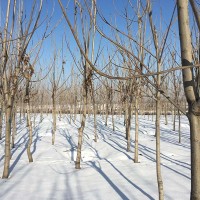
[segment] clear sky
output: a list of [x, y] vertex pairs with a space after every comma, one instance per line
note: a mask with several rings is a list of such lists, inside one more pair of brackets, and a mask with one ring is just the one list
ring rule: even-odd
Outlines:
[[[72, 59], [70, 54], [66, 46], [66, 42], [69, 43], [72, 50], [77, 57], [80, 58], [76, 44], [70, 31], [64, 18], [63, 18], [57, 27], [51, 35], [45, 41], [42, 48], [40, 58], [40, 63], [42, 68], [48, 67], [52, 61], [52, 57], [55, 50], [59, 52], [60, 58], [57, 64], [61, 67], [62, 59], [62, 55], [66, 63], [65, 66], [65, 72], [69, 73], [71, 69]], [[120, 30], [125, 31], [126, 27], [126, 22], [122, 16], [128, 4], [128, 0], [97, 0], [97, 5], [98, 9], [108, 21], [116, 25]], [[166, 28], [169, 23], [173, 9], [175, 4], [175, 0], [152, 0], [153, 16], [154, 22], [158, 31], [163, 34], [166, 30]], [[52, 17], [49, 26], [49, 32], [61, 18], [62, 14], [60, 7], [57, 0], [44, 0], [43, 13], [42, 11], [41, 22], [45, 19], [47, 15]], [[0, 30], [3, 30], [4, 24], [7, 1], [5, 0], [0, 0], [1, 10], [0, 17]], [[47, 22], [47, 19], [37, 31], [33, 38], [32, 42], [30, 44], [32, 47], [40, 39], [45, 29]], [[70, 1], [66, 0], [62, 0], [64, 5], [68, 4], [67, 12], [69, 19], [73, 22], [74, 17], [74, 13], [73, 0]], [[98, 17], [97, 22], [100, 28], [108, 35], [113, 36], [111, 32], [109, 27]], [[28, 19], [33, 0], [24, 0], [25, 13], [25, 18]], [[109, 51], [111, 47], [108, 41], [104, 40], [101, 41], [101, 46], [104, 51]], [[135, 12], [129, 5], [128, 14], [130, 18], [134, 20]], [[136, 24], [132, 26], [133, 37], [137, 36], [137, 23], [133, 22]], [[172, 30], [177, 33], [177, 20], [173, 25]], [[97, 33], [96, 42], [97, 46], [100, 41], [100, 37]], [[133, 5], [136, 6], [136, 0], [132, 0]], [[144, 6], [146, 1], [142, 0]], [[84, 0], [80, 0], [80, 2], [84, 3]], [[151, 37], [151, 35], [147, 35], [147, 37]], [[62, 47], [64, 47], [62, 52], [61, 49]], [[172, 41], [172, 34], [170, 38]], [[80, 20], [78, 23], [80, 26]], [[149, 34], [148, 31], [147, 29], [147, 34]], [[39, 3], [39, 0], [36, 1]], [[77, 28], [80, 30], [80, 27]], [[177, 15], [175, 12], [175, 16]]]

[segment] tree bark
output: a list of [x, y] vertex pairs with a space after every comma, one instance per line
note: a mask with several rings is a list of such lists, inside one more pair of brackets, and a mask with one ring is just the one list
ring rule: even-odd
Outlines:
[[111, 109], [112, 117], [112, 121], [113, 131], [115, 131], [115, 126], [114, 113], [114, 106], [112, 102]]
[[[155, 122], [156, 128], [155, 134], [156, 138], [156, 166], [157, 180], [159, 196], [159, 200], [164, 200], [164, 193], [162, 176], [161, 171], [161, 167], [160, 148], [160, 124], [161, 106], [161, 95], [160, 91], [157, 91], [156, 94], [156, 124]], [[157, 72], [160, 72], [161, 70], [161, 61], [162, 55], [160, 55], [160, 53], [158, 37], [156, 29], [153, 23], [151, 5], [149, 5], [149, 20], [153, 37], [153, 40], [156, 52], [157, 66]], [[161, 75], [159, 74], [157, 74], [156, 83], [158, 88], [160, 88], [161, 84]]]
[[174, 106], [173, 115], [173, 131], [177, 130], [176, 129], [176, 108]]
[[[108, 101], [107, 99], [106, 101], [106, 112], [105, 110], [106, 113], [105, 126], [107, 126], [108, 120], [108, 116], [109, 108], [107, 100]], [[106, 95], [107, 95], [107, 94], [106, 93]], [[107, 97], [106, 96], [106, 98], [107, 98]]]
[[29, 88], [30, 90], [29, 85], [30, 84], [29, 79], [26, 79], [26, 94], [25, 98], [26, 106], [27, 119], [28, 135], [29, 135], [28, 140], [27, 150], [27, 154], [29, 161], [29, 162], [33, 162], [32, 153], [31, 153], [32, 137], [32, 125], [30, 111], [30, 98], [29, 91], [30, 93]]
[[12, 119], [12, 142], [11, 147], [14, 148], [15, 148], [15, 142], [16, 128], [16, 109], [13, 109], [13, 113], [12, 116], [13, 114]]
[[56, 127], [56, 107], [55, 96], [55, 92], [53, 88], [52, 100], [53, 104], [52, 112], [53, 116], [53, 121], [52, 136], [52, 145], [56, 144], [55, 143], [55, 139]]
[[[161, 109], [160, 104], [160, 92], [157, 92], [156, 110], [156, 168], [157, 176], [157, 180], [159, 195], [159, 200], [163, 200], [164, 199], [164, 195], [163, 184], [161, 172], [161, 167], [160, 150], [160, 113]], [[157, 81], [160, 82], [159, 79], [160, 79], [159, 76]]]
[[0, 141], [2, 138], [3, 124], [3, 102], [1, 99], [0, 106]]
[[95, 100], [94, 92], [94, 88], [93, 87], [91, 88], [92, 92], [92, 96], [93, 110], [94, 114], [93, 112], [94, 116], [94, 141], [97, 142], [97, 123], [96, 119], [97, 107]]
[[139, 124], [138, 113], [139, 115], [138, 110], [139, 110], [138, 101], [138, 94], [136, 94], [135, 103], [135, 147], [134, 162], [137, 163], [138, 163], [138, 142], [139, 128]]
[[[78, 130], [78, 138], [77, 155], [75, 164], [75, 168], [77, 169], [80, 169], [81, 153], [83, 138], [83, 133], [85, 126], [86, 117], [87, 107], [87, 92], [86, 77], [84, 79], [83, 96], [83, 112], [82, 117], [81, 126]], [[85, 70], [86, 72], [86, 69]]]
[[[129, 153], [131, 144], [130, 136], [131, 122], [131, 106], [129, 102], [128, 102], [126, 104], [127, 108], [126, 109], [127, 114], [126, 117], [126, 130], [127, 144], [127, 150]], [[128, 98], [127, 100], [128, 101]]]
[[189, 115], [190, 128], [191, 142], [191, 196], [191, 200], [199, 200], [200, 198], [200, 175], [199, 177], [200, 171], [200, 131], [200, 116], [197, 116], [190, 112]]
[[164, 109], [165, 117], [165, 125], [168, 125], [168, 122], [167, 115], [168, 117], [167, 112], [167, 102], [165, 105], [165, 109], [164, 107], [165, 111]]
[[180, 111], [178, 111], [178, 115], [179, 123], [178, 128], [179, 126], [178, 130], [179, 136], [179, 143], [181, 143], [181, 116]]
[[40, 122], [42, 122], [43, 118], [43, 111], [44, 113], [43, 104], [43, 100], [44, 94], [43, 92], [41, 96], [40, 109]]
[[11, 155], [10, 141], [11, 137], [11, 131], [12, 115], [12, 109], [11, 98], [9, 98], [9, 101], [5, 108], [5, 121], [6, 125], [5, 136], [5, 152], [4, 167], [3, 174], [2, 178], [5, 179], [3, 178], [8, 178], [9, 176], [10, 161]]
[[29, 138], [27, 148], [27, 153], [29, 161], [29, 162], [33, 162], [32, 154], [31, 152], [32, 138], [32, 125], [30, 113], [30, 104], [31, 103], [27, 102], [27, 116], [28, 128]]
[[[191, 69], [186, 69], [182, 70], [183, 76], [183, 81], [185, 94], [188, 104], [189, 109], [188, 111], [188, 115], [190, 126], [190, 132], [191, 152], [191, 194], [190, 196], [191, 200], [200, 200], [200, 100], [198, 92], [198, 87], [195, 86], [195, 81], [193, 69], [189, 68]], [[180, 43], [182, 64], [183, 66], [192, 65], [192, 45], [190, 28], [189, 23], [188, 0], [177, 0], [178, 17], [179, 31]]]

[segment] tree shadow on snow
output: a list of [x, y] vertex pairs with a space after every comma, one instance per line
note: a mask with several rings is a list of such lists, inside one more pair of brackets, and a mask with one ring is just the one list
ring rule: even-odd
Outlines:
[[75, 152], [74, 151], [77, 147], [77, 146], [73, 140], [73, 139], [68, 130], [66, 129], [59, 129], [60, 136], [61, 134], [67, 141], [71, 147], [70, 149], [71, 155], [70, 153], [71, 157], [71, 161], [74, 161], [74, 156]]
[[[101, 174], [101, 175], [107, 182], [116, 192], [120, 197], [120, 198], [124, 200], [128, 200], [129, 199], [120, 189], [106, 174], [101, 168], [100, 163], [98, 167], [96, 164], [96, 162], [92, 161], [90, 161], [86, 163], [88, 164], [88, 165], [92, 167]], [[107, 162], [121, 175], [124, 179], [138, 190], [147, 197], [152, 200], [155, 199], [152, 196], [147, 193], [141, 188], [128, 179], [125, 175], [116, 168], [111, 162], [106, 159], [103, 159]]]
[[[142, 157], [143, 156], [149, 160], [153, 162], [156, 162], [155, 157], [156, 152], [155, 150], [143, 145], [139, 144], [139, 152], [142, 153]], [[179, 166], [187, 169], [190, 170], [190, 164], [177, 160], [165, 155], [166, 154], [161, 153], [161, 159], [165, 160]], [[191, 178], [184, 174], [179, 171], [176, 170], [162, 163], [161, 162], [161, 166], [162, 166], [182, 176], [190, 180]]]
[[[28, 130], [18, 141], [15, 145], [16, 145], [14, 149], [14, 151], [12, 151], [12, 157], [17, 150], [18, 150], [21, 145], [25, 143], [24, 147], [21, 151], [17, 156], [14, 161], [11, 165], [9, 170], [10, 172], [11, 173], [17, 164], [20, 160], [21, 157], [27, 149], [28, 141], [29, 137], [28, 134]], [[39, 141], [41, 137], [38, 136], [38, 135], [40, 128], [39, 126], [36, 126], [33, 132], [33, 136], [34, 140], [33, 141], [33, 145], [32, 156], [36, 150], [36, 145], [38, 141]], [[20, 142], [23, 138], [23, 140], [20, 144]], [[27, 155], [27, 159], [28, 161], [28, 157]]]

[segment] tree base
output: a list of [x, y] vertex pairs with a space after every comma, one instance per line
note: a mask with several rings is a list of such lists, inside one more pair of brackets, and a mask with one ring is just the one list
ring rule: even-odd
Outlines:
[[75, 160], [75, 169], [81, 169], [80, 164], [80, 162], [76, 162]]

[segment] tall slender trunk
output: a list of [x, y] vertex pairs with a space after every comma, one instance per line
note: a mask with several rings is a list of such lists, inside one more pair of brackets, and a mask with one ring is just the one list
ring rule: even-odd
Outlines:
[[126, 109], [127, 114], [126, 119], [126, 130], [127, 144], [127, 150], [129, 153], [131, 144], [130, 138], [130, 134], [131, 124], [131, 105], [128, 101], [126, 104], [127, 108]]
[[3, 124], [3, 102], [1, 99], [0, 106], [0, 141], [2, 138]]
[[181, 115], [179, 109], [178, 111], [178, 115], [179, 123], [178, 128], [179, 126], [178, 130], [179, 136], [179, 143], [181, 143]]
[[113, 95], [112, 84], [111, 82], [111, 86], [110, 97], [110, 104], [111, 108], [112, 120], [113, 131], [115, 131], [115, 127], [114, 114], [115, 111], [114, 108]]
[[134, 161], [136, 163], [138, 163], [138, 143], [139, 127], [139, 122], [138, 115], [139, 117], [138, 109], [139, 111], [138, 100], [138, 94], [136, 94], [135, 103], [135, 146]]
[[191, 200], [200, 200], [200, 175], [199, 177], [200, 171], [200, 131], [200, 116], [197, 116], [190, 112], [189, 115], [190, 128], [191, 144]]
[[[189, 109], [188, 112], [188, 117], [190, 125], [190, 131], [191, 153], [191, 197], [190, 195], [191, 200], [200, 200], [200, 95], [198, 89], [199, 85], [195, 84], [195, 80], [194, 73], [193, 69], [190, 68], [182, 70], [183, 76], [183, 81], [185, 94], [188, 104]], [[181, 53], [182, 65], [185, 66], [192, 65], [193, 60], [192, 55], [192, 45], [190, 28], [189, 23], [188, 0], [177, 0], [178, 19]]]
[[165, 125], [168, 125], [168, 122], [167, 115], [168, 117], [167, 112], [167, 103], [166, 103], [164, 108], [166, 109], [164, 110], [165, 116]]
[[126, 134], [127, 146], [127, 151], [129, 151], [130, 138], [128, 128], [129, 127], [128, 124], [128, 103], [126, 98], [125, 102], [124, 117], [124, 125], [126, 130]]
[[29, 162], [33, 162], [32, 154], [31, 152], [32, 138], [32, 125], [30, 113], [30, 104], [28, 100], [26, 107], [27, 105], [27, 116], [28, 128], [29, 138], [27, 148], [27, 153], [29, 161]]
[[19, 103], [20, 108], [19, 119], [20, 125], [22, 122], [22, 102], [21, 101], [22, 101], [24, 100], [20, 99], [20, 104]]
[[[126, 125], [127, 115], [128, 111], [127, 113], [127, 104], [125, 99], [123, 114], [124, 118], [124, 127]], [[126, 138], [127, 140], [127, 136], [126, 134]]]
[[105, 115], [104, 117], [105, 114], [105, 105], [103, 101], [102, 108], [102, 118], [103, 122], [104, 120]]
[[177, 130], [176, 129], [175, 126], [176, 128], [176, 108], [174, 106], [173, 115], [173, 131]]
[[72, 118], [72, 111], [73, 107], [71, 103], [70, 105], [70, 124], [71, 124], [73, 119]]
[[12, 142], [11, 147], [14, 148], [15, 148], [15, 142], [16, 128], [16, 109], [13, 109], [12, 120]]
[[113, 131], [115, 131], [115, 126], [114, 113], [114, 106], [113, 103], [111, 109], [112, 117], [112, 121]]
[[91, 88], [92, 92], [92, 99], [93, 107], [94, 121], [94, 141], [97, 142], [97, 124], [96, 120], [97, 106], [95, 102], [94, 89], [93, 87]]
[[44, 113], [43, 104], [43, 100], [44, 94], [42, 93], [40, 105], [40, 122], [42, 122], [43, 118], [43, 111]]
[[59, 119], [61, 122], [62, 115], [61, 106], [59, 102], [58, 107], [58, 111], [57, 111], [59, 115]]
[[5, 123], [6, 127], [5, 134], [5, 152], [4, 167], [3, 174], [2, 178], [8, 178], [9, 176], [9, 170], [10, 164], [11, 152], [10, 143], [11, 135], [11, 131], [12, 115], [12, 110], [11, 97], [9, 97], [9, 101], [8, 101], [6, 106], [5, 107]]
[[[159, 196], [159, 200], [164, 200], [164, 195], [163, 182], [161, 172], [161, 167], [160, 148], [160, 125], [161, 107], [161, 95], [158, 89], [156, 92], [156, 124], [155, 122], [156, 128], [155, 132], [156, 140], [156, 165], [157, 181]], [[159, 73], [161, 70], [162, 54], [160, 54], [160, 51], [158, 37], [157, 33], [156, 28], [153, 23], [152, 17], [152, 13], [151, 4], [149, 4], [149, 20], [153, 37], [154, 46], [156, 51], [157, 68], [157, 72]], [[159, 89], [161, 85], [161, 76], [160, 74], [157, 74], [156, 79], [156, 84]]]
[[96, 116], [97, 112], [96, 105], [94, 105], [94, 141], [97, 142], [97, 137], [98, 139], [97, 132], [97, 123]]
[[163, 183], [161, 173], [161, 167], [160, 150], [160, 114], [161, 110], [160, 103], [160, 92], [157, 91], [157, 95], [156, 108], [156, 168], [157, 176], [157, 180], [159, 195], [159, 200], [163, 200], [164, 198]]
[[109, 109], [108, 102], [106, 102], [106, 113], [105, 126], [107, 126], [108, 120]]
[[30, 88], [29, 87], [30, 83], [28, 77], [26, 80], [26, 94], [25, 98], [26, 106], [27, 119], [28, 135], [29, 135], [28, 140], [27, 150], [27, 154], [29, 161], [29, 162], [33, 162], [32, 153], [31, 153], [32, 137], [32, 124], [31, 120], [30, 107], [30, 97], [29, 92]]
[[26, 119], [26, 112], [24, 102], [23, 100], [22, 107], [23, 118]]
[[76, 121], [77, 115], [77, 97], [75, 95], [75, 110], [74, 117], [74, 121]]
[[86, 117], [87, 107], [87, 91], [86, 78], [86, 76], [84, 80], [83, 93], [83, 111], [82, 115], [81, 126], [78, 130], [78, 138], [77, 155], [75, 164], [75, 168], [77, 169], [80, 169], [81, 153], [83, 138], [83, 133], [85, 126]]
[[52, 100], [53, 104], [52, 112], [53, 116], [53, 121], [52, 136], [52, 145], [56, 144], [55, 143], [55, 139], [56, 129], [56, 107], [55, 96], [55, 92], [53, 88]]

